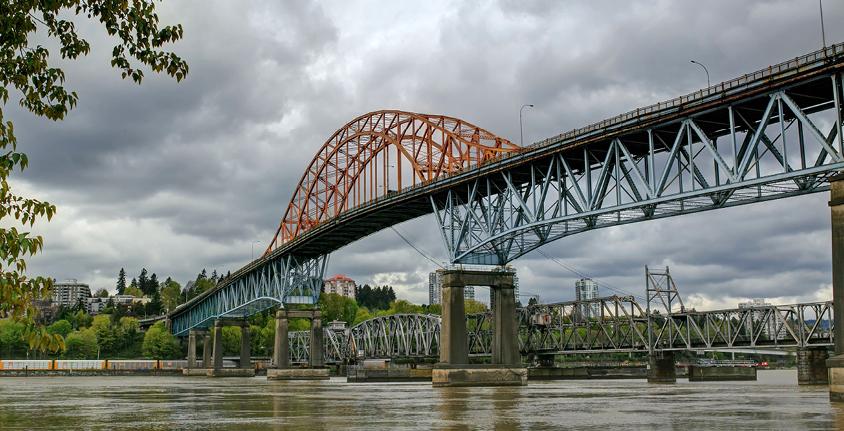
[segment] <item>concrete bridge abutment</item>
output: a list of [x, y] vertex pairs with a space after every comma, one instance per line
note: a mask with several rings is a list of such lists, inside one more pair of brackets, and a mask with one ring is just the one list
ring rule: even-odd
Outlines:
[[[432, 371], [432, 385], [440, 386], [518, 386], [527, 384], [527, 369], [522, 367], [518, 341], [518, 329], [512, 272], [502, 271], [479, 271], [445, 270], [442, 277], [442, 319], [440, 333], [440, 361]], [[468, 337], [466, 324], [464, 290], [466, 286], [489, 286], [491, 290], [493, 321], [492, 366], [469, 365]]]
[[[251, 377], [255, 375], [255, 370], [251, 365], [251, 340], [248, 322], [244, 319], [217, 319], [214, 323], [212, 337], [206, 337], [206, 347], [208, 344], [208, 338], [212, 338], [213, 352], [212, 366], [206, 372], [207, 377]], [[239, 326], [241, 331], [240, 367], [236, 368], [224, 368], [223, 359], [224, 354], [223, 341], [223, 326]], [[208, 353], [206, 348], [204, 356]]]

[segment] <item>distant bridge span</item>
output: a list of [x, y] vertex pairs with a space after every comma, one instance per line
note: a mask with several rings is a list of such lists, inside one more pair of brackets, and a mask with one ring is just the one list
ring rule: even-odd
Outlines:
[[217, 286], [170, 313], [173, 333], [184, 336], [190, 328], [207, 327], [216, 318], [245, 316], [284, 303], [316, 303], [329, 253], [378, 230], [433, 212], [451, 262], [502, 265], [556, 239], [599, 228], [813, 193], [828, 190], [828, 178], [844, 168], [844, 138], [841, 133], [844, 44], [838, 44], [678, 98], [646, 107], [521, 148], [477, 126], [455, 118], [398, 111], [378, 111], [359, 117], [331, 135], [303, 174], [266, 254], [241, 268]]
[[[686, 310], [672, 313], [651, 313], [650, 323], [644, 307], [631, 297], [612, 296], [588, 301], [575, 301], [529, 306], [518, 310], [519, 348], [522, 355], [529, 356], [671, 351], [713, 351], [783, 355], [798, 349], [831, 347], [833, 343], [834, 321], [831, 302], [820, 302], [705, 311]], [[349, 363], [369, 359], [434, 359], [438, 357], [440, 346], [440, 317], [433, 315], [399, 314], [370, 319], [344, 331], [324, 330], [324, 359], [326, 363]], [[471, 356], [490, 356], [492, 349], [491, 313], [467, 315], [469, 350]], [[308, 363], [310, 331], [289, 332], [290, 360], [294, 363]], [[598, 315], [589, 319], [581, 318], [583, 308], [598, 309]]]

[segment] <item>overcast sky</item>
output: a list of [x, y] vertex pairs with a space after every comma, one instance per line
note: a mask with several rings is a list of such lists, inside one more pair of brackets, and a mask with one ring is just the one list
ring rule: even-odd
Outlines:
[[[614, 1], [527, 1], [451, 2], [249, 1], [182, 0], [158, 3], [163, 23], [183, 23], [185, 39], [171, 47], [190, 63], [190, 75], [181, 83], [149, 73], [142, 87], [123, 80], [108, 64], [112, 44], [96, 26], [82, 25], [82, 32], [92, 43], [92, 55], [67, 65], [67, 85], [79, 93], [80, 103], [64, 122], [52, 123], [23, 112], [11, 101], [5, 108], [16, 124], [20, 147], [30, 155], [31, 168], [13, 181], [18, 190], [57, 204], [58, 216], [36, 228], [46, 239], [45, 252], [30, 264], [31, 273], [86, 281], [93, 288], [112, 288], [121, 266], [133, 277], [143, 268], [183, 283], [202, 269], [235, 270], [249, 260], [253, 240], [257, 255], [268, 244], [305, 166], [326, 139], [347, 121], [369, 111], [388, 108], [460, 117], [518, 143], [518, 111], [523, 102], [537, 105], [525, 113], [525, 142], [532, 142], [642, 106], [690, 92], [707, 83], [704, 73], [690, 59], [706, 63], [716, 83], [819, 48], [821, 43], [817, 2], [808, 0]], [[608, 285], [641, 295], [644, 290], [644, 265], [669, 265], [687, 304], [701, 308], [730, 307], [745, 298], [764, 297], [775, 303], [831, 299], [829, 214], [824, 193], [804, 197], [595, 231], [547, 244], [541, 251]], [[332, 254], [327, 274], [344, 273], [361, 283], [390, 283], [401, 298], [427, 303], [427, 273], [435, 268], [387, 229]], [[515, 261], [523, 293], [540, 294], [542, 301], [571, 300], [577, 276], [536, 252]], [[441, 261], [446, 258], [432, 215], [396, 227], [418, 247]], [[825, 1], [826, 41], [844, 42], [844, 2]]]

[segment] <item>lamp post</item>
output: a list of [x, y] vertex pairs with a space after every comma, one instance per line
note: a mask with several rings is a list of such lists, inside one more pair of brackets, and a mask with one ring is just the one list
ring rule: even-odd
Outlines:
[[821, 25], [822, 43], [824, 50], [826, 49], [825, 32], [824, 24], [823, 11], [822, 4], [822, 0], [819, 0], [820, 21]]
[[707, 88], [711, 86], [709, 72], [705, 65], [704, 65], [701, 63], [694, 60], [690, 60], [691, 63], [696, 64], [704, 69], [705, 72], [707, 77]]
[[521, 106], [519, 114], [520, 128], [520, 146], [524, 147], [523, 142], [523, 110], [527, 107], [533, 108], [535, 106], [532, 104], [525, 104]]
[[254, 246], [256, 243], [260, 243], [260, 241], [258, 240], [253, 240], [251, 244], [252, 254], [251, 252], [252, 258], [253, 261], [254, 259]]

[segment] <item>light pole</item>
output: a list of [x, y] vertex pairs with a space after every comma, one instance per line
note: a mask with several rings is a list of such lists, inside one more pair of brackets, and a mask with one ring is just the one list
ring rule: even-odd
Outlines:
[[707, 78], [707, 88], [711, 86], [709, 72], [705, 65], [704, 65], [701, 63], [694, 60], [690, 60], [691, 63], [696, 64], [703, 68], [706, 74]]
[[821, 25], [822, 41], [822, 43], [824, 50], [826, 49], [825, 34], [824, 22], [822, 4], [822, 0], [819, 0], [820, 21]]
[[252, 260], [254, 260], [254, 246], [256, 243], [260, 243], [260, 241], [258, 240], [253, 240], [251, 244], [252, 251], [251, 256], [252, 254]]
[[532, 104], [525, 104], [521, 106], [519, 114], [520, 128], [520, 146], [524, 147], [523, 142], [523, 110], [527, 107], [533, 108], [535, 106]]

